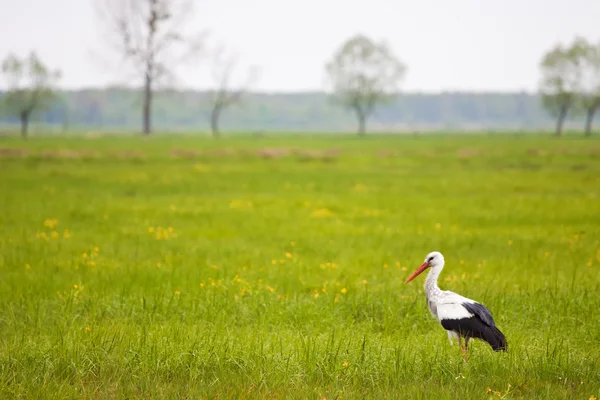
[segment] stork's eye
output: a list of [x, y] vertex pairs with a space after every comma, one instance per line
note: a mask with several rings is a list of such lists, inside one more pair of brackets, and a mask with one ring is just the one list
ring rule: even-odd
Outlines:
[[429, 257], [428, 262], [430, 262], [434, 259], [433, 255], [432, 257]]

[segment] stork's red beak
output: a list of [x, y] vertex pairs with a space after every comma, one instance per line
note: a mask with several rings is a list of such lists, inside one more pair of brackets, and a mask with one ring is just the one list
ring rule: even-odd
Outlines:
[[409, 283], [411, 281], [420, 274], [424, 271], [429, 267], [429, 264], [426, 262], [420, 265], [420, 266], [405, 282], [405, 284]]

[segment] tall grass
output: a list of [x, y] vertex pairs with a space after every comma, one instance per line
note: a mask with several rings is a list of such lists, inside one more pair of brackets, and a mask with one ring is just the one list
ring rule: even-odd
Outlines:
[[[0, 147], [0, 397], [5, 398], [381, 398], [600, 398], [600, 141], [575, 138], [458, 136], [432, 137], [291, 137], [233, 138], [216, 141], [190, 137], [33, 139], [25, 143], [3, 137]], [[486, 304], [509, 341], [509, 354], [495, 353], [483, 341], [472, 344], [470, 360], [465, 364], [456, 345], [451, 345], [442, 327], [427, 312], [421, 277], [405, 286], [403, 281], [433, 249], [443, 252], [447, 261], [439, 285]]]

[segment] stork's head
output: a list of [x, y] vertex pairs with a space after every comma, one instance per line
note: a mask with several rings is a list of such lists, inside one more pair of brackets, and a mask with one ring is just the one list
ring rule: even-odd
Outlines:
[[405, 284], [411, 281], [428, 268], [436, 269], [437, 268], [443, 268], [444, 262], [444, 257], [439, 251], [435, 251], [428, 254], [425, 258], [423, 263], [419, 267], [405, 282]]

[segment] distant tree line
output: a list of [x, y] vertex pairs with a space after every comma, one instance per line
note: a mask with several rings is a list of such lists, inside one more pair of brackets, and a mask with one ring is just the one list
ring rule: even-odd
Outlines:
[[[485, 93], [448, 92], [439, 94], [417, 93], [402, 93], [379, 105], [369, 116], [369, 131], [484, 130], [488, 129], [505, 130], [522, 130], [553, 129], [554, 121], [542, 106], [540, 95], [528, 93]], [[245, 103], [241, 106], [232, 107], [220, 117], [219, 131], [348, 131], [356, 129], [356, 114], [350, 109], [340, 107], [331, 98], [330, 94], [323, 92], [293, 93], [262, 93], [250, 92], [245, 94]], [[114, 87], [105, 89], [88, 89], [55, 92], [55, 99], [49, 108], [38, 112], [34, 119], [37, 130], [71, 131], [82, 130], [118, 130], [137, 131], [140, 126], [139, 110], [142, 103], [142, 92], [138, 90]], [[153, 120], [155, 129], [163, 131], [211, 131], [211, 116], [214, 92], [158, 90], [154, 93]], [[0, 117], [0, 124], [19, 124], [18, 116], [6, 114]], [[583, 122], [583, 115], [571, 114], [567, 118], [570, 127], [576, 127]]]
[[[10, 53], [2, 64], [2, 77], [7, 89], [1, 96], [0, 121], [20, 124], [22, 135], [26, 137], [31, 117], [67, 129], [71, 126], [126, 127], [139, 126], [139, 117], [132, 117], [133, 107], [141, 108], [142, 133], [150, 134], [155, 123], [162, 128], [196, 128], [207, 122], [214, 137], [219, 137], [221, 119], [225, 110], [247, 99], [245, 107], [232, 110], [228, 117], [230, 129], [344, 129], [348, 124], [348, 111], [355, 116], [360, 136], [366, 132], [368, 120], [376, 127], [392, 130], [398, 125], [432, 125], [447, 129], [463, 129], [466, 125], [523, 128], [544, 126], [549, 116], [555, 117], [555, 134], [561, 135], [566, 120], [585, 120], [585, 133], [590, 136], [595, 115], [600, 103], [600, 44], [591, 44], [577, 36], [569, 46], [559, 44], [550, 49], [540, 62], [542, 77], [539, 94], [494, 94], [444, 93], [434, 95], [400, 94], [400, 87], [408, 67], [394, 55], [385, 42], [378, 43], [363, 35], [352, 36], [339, 46], [325, 66], [329, 84], [327, 94], [315, 93], [268, 95], [248, 91], [259, 75], [257, 69], [251, 69], [238, 85], [233, 84], [237, 60], [221, 46], [207, 46], [206, 34], [186, 31], [186, 22], [193, 13], [193, 0], [95, 0], [99, 16], [106, 30], [102, 36], [123, 59], [136, 71], [141, 91], [118, 88], [62, 92], [57, 89], [60, 72], [51, 70], [33, 52], [23, 60]], [[199, 58], [209, 67], [215, 88], [204, 93], [169, 90], [168, 82], [174, 79], [178, 64], [197, 63]]]

